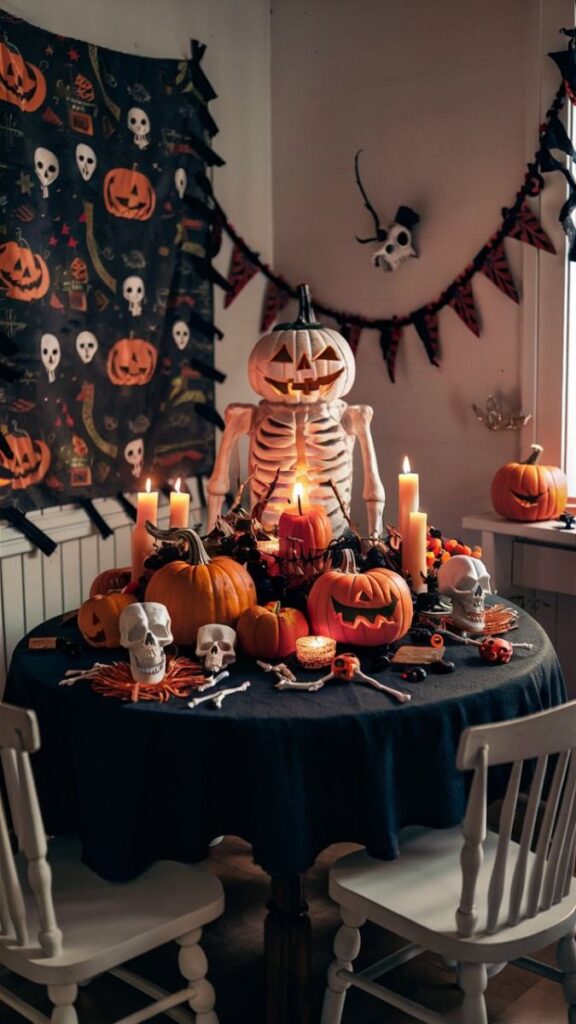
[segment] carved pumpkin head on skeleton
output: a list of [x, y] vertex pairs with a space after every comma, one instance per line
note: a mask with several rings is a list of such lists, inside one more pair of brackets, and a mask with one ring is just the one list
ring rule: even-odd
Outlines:
[[341, 334], [317, 322], [312, 308], [308, 286], [300, 285], [300, 312], [296, 321], [278, 325], [275, 330], [261, 337], [252, 350], [248, 366], [249, 380], [253, 389], [267, 401], [291, 404], [310, 404], [322, 401], [332, 401], [348, 393], [354, 383], [355, 373], [355, 361], [349, 345]]

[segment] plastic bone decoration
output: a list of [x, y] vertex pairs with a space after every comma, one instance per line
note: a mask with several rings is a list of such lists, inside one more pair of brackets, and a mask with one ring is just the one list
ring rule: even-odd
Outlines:
[[129, 653], [131, 674], [136, 683], [161, 683], [166, 673], [166, 657], [164, 648], [173, 641], [170, 616], [164, 604], [153, 602], [129, 604], [122, 612], [119, 619], [121, 645], [127, 648]]
[[261, 518], [265, 528], [273, 528], [292, 496], [294, 484], [303, 478], [307, 480], [310, 504], [323, 506], [330, 519], [334, 537], [338, 538], [346, 528], [352, 485], [353, 447], [359, 441], [364, 473], [363, 499], [366, 503], [369, 535], [379, 535], [385, 501], [385, 492], [379, 475], [376, 455], [370, 428], [373, 411], [368, 405], [352, 406], [341, 400], [354, 384], [355, 361], [348, 343], [338, 332], [316, 322], [307, 285], [300, 285], [300, 314], [295, 322], [278, 325], [274, 331], [261, 337], [251, 352], [248, 369], [251, 386], [263, 399], [258, 405], [234, 404], [227, 407], [225, 414], [226, 425], [208, 487], [209, 530], [213, 528], [220, 514], [223, 500], [229, 489], [230, 460], [241, 435], [249, 434], [249, 469], [253, 503], [264, 501], [274, 485]]
[[457, 627], [467, 633], [481, 634], [485, 627], [485, 594], [491, 593], [490, 576], [482, 561], [466, 555], [455, 555], [439, 567], [437, 580], [439, 593], [450, 598], [452, 602], [452, 619]]
[[400, 206], [397, 211], [394, 220], [384, 225], [380, 224], [379, 216], [369, 200], [360, 178], [359, 167], [359, 161], [360, 149], [355, 157], [355, 177], [366, 207], [374, 220], [375, 233], [373, 237], [361, 239], [356, 236], [356, 240], [362, 244], [381, 242], [379, 248], [374, 251], [372, 258], [373, 266], [388, 272], [395, 270], [410, 257], [416, 258], [418, 254], [413, 243], [412, 229], [419, 221], [419, 215], [409, 207]]

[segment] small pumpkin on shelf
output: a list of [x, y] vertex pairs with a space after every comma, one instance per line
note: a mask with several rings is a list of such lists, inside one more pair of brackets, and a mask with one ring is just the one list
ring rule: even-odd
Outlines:
[[505, 518], [515, 521], [533, 522], [555, 519], [564, 511], [567, 503], [567, 479], [561, 468], [539, 464], [539, 459], [544, 448], [538, 444], [531, 444], [531, 454], [522, 462], [511, 462], [500, 468], [495, 475], [491, 487], [492, 502], [496, 512]]
[[114, 592], [106, 594], [97, 594], [88, 598], [80, 607], [77, 618], [79, 629], [84, 639], [90, 646], [98, 648], [114, 648], [120, 646], [120, 637], [119, 618], [122, 611], [129, 605], [136, 603], [136, 597], [131, 594]]
[[256, 605], [244, 611], [238, 620], [237, 631], [240, 644], [247, 655], [269, 661], [285, 658], [296, 649], [296, 640], [309, 634], [309, 627], [305, 615], [296, 609], [281, 606], [280, 601], [270, 602], [263, 606]]

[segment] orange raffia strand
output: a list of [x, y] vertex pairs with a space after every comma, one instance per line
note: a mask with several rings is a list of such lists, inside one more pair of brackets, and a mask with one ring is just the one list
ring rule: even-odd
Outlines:
[[177, 657], [169, 660], [165, 678], [158, 684], [136, 683], [132, 677], [129, 664], [124, 662], [111, 664], [100, 670], [91, 678], [92, 689], [105, 697], [114, 697], [132, 702], [145, 701], [167, 702], [172, 696], [183, 698], [189, 695], [190, 691], [206, 681], [201, 666], [187, 658]]

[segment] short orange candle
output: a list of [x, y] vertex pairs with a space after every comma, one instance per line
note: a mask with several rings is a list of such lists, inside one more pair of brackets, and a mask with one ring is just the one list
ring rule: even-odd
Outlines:
[[188, 528], [189, 522], [189, 516], [190, 494], [181, 492], [181, 479], [178, 477], [174, 489], [170, 494], [170, 528]]
[[427, 563], [426, 559], [427, 539], [427, 514], [423, 512], [411, 512], [409, 516], [408, 531], [405, 543], [406, 551], [403, 560], [403, 571], [411, 575], [411, 589], [416, 594], [425, 592], [427, 588]]
[[282, 512], [278, 523], [279, 553], [282, 560], [282, 569], [289, 573], [297, 571], [299, 567], [306, 571], [313, 571], [318, 557], [327, 546], [332, 538], [332, 527], [323, 506], [309, 505], [306, 482], [299, 480], [293, 488], [292, 504]]
[[132, 582], [138, 581], [144, 571], [144, 560], [153, 551], [154, 539], [146, 530], [145, 523], [148, 519], [155, 526], [157, 522], [158, 492], [151, 490], [151, 481], [149, 478], [146, 483], [146, 490], [137, 494], [137, 520], [132, 532], [131, 542], [132, 560]]

